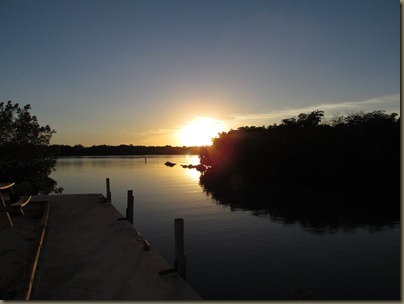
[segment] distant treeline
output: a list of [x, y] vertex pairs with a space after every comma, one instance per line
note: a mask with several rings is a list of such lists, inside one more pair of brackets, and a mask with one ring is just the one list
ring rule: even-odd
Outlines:
[[394, 206], [394, 210], [399, 211], [400, 179], [400, 121], [397, 114], [386, 114], [382, 111], [352, 113], [346, 116], [337, 116], [327, 122], [321, 122], [325, 112], [317, 110], [307, 114], [303, 113], [295, 117], [283, 119], [279, 125], [275, 124], [267, 127], [243, 127], [223, 133], [213, 140], [213, 145], [203, 148], [200, 155], [202, 163], [210, 168], [201, 176], [201, 183], [206, 191], [222, 202], [230, 202], [240, 207], [257, 208], [273, 206], [274, 202], [286, 201], [289, 207], [293, 204], [294, 208], [306, 208], [308, 200], [317, 206], [332, 206], [336, 208], [351, 208], [353, 203], [358, 206], [378, 206], [381, 211], [389, 206]]
[[118, 155], [176, 155], [195, 154], [199, 154], [201, 147], [196, 146], [190, 147], [175, 147], [167, 145], [168, 146], [144, 146], [122, 145], [117, 146], [103, 145], [95, 145], [88, 147], [81, 145], [76, 145], [72, 146], [66, 145], [51, 145], [50, 148], [52, 149], [53, 155], [60, 156], [95, 156]]

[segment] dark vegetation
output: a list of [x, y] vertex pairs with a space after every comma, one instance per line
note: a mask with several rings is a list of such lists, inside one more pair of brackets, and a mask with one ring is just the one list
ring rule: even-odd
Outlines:
[[52, 145], [51, 148], [54, 155], [61, 156], [97, 156], [120, 155], [172, 155], [199, 154], [200, 150], [200, 147], [175, 147], [167, 145], [168, 146], [144, 146], [122, 145], [117, 146], [103, 145], [95, 145], [90, 147], [86, 147], [82, 145], [76, 145], [72, 146], [66, 145]]
[[30, 185], [23, 191], [28, 192], [23, 194], [47, 194], [51, 192], [60, 193], [64, 189], [57, 187], [57, 182], [49, 177], [56, 164], [56, 158], [49, 149], [49, 142], [55, 131], [48, 126], [40, 126], [36, 116], [32, 116], [29, 112], [31, 108], [29, 104], [22, 107], [9, 101], [8, 103], [0, 102], [0, 182], [14, 182], [18, 184]]
[[211, 146], [203, 148], [200, 154], [201, 163], [210, 168], [201, 176], [201, 182], [206, 192], [212, 194], [219, 203], [228, 205], [232, 208], [253, 210], [258, 214], [268, 214], [294, 222], [298, 219], [320, 227], [330, 216], [335, 219], [335, 215], [356, 215], [357, 219], [364, 218], [376, 222], [393, 219], [398, 220], [400, 215], [400, 121], [395, 113], [386, 115], [382, 110], [369, 113], [360, 112], [334, 118], [326, 123], [321, 122], [325, 112], [318, 110], [313, 112], [282, 120], [280, 124], [271, 125], [267, 127], [244, 127], [219, 134]]

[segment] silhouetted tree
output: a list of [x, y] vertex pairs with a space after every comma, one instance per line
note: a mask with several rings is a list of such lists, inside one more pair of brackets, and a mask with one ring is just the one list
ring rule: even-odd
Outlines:
[[82, 145], [68, 146], [70, 145], [52, 145], [52, 151], [58, 156], [95, 156], [118, 155], [178, 155], [195, 154], [199, 154], [201, 147], [197, 146], [188, 147], [184, 146], [183, 147], [161, 146], [144, 146], [122, 145], [117, 146], [101, 145], [94, 145], [90, 147], [86, 147]]
[[284, 119], [283, 118], [281, 126], [291, 127], [308, 128], [312, 128], [316, 127], [320, 124], [322, 119], [324, 115], [324, 111], [320, 110], [316, 110], [312, 112], [307, 114], [308, 113], [303, 113], [299, 114], [297, 118], [295, 117]]
[[283, 119], [281, 124], [264, 127], [245, 127], [221, 133], [213, 141], [212, 145], [201, 150], [200, 157], [201, 163], [207, 166], [208, 170], [201, 176], [201, 182], [207, 191], [221, 195], [235, 192], [234, 198], [238, 199], [247, 193], [270, 192], [274, 195], [286, 197], [295, 196], [287, 202], [300, 201], [304, 198], [327, 197], [328, 204], [338, 199], [338, 207], [353, 201], [357, 206], [365, 201], [368, 208], [377, 201], [386, 200], [388, 204], [397, 206], [399, 192], [400, 170], [400, 128], [397, 114], [385, 114], [382, 110], [368, 113], [357, 112], [341, 117], [336, 117], [329, 123], [322, 123], [324, 112], [319, 109], [310, 113], [303, 113], [291, 118]]
[[0, 102], [0, 181], [11, 181], [17, 183], [21, 183], [26, 181], [30, 182], [33, 187], [33, 194], [39, 193], [46, 194], [51, 192], [60, 193], [64, 190], [57, 186], [57, 182], [49, 177], [50, 173], [54, 170], [56, 163], [56, 158], [49, 148], [49, 143], [51, 138], [55, 131], [48, 126], [41, 126], [38, 122], [37, 117], [30, 114], [31, 106], [28, 104], [22, 107], [17, 103], [13, 104], [10, 100], [6, 103]]

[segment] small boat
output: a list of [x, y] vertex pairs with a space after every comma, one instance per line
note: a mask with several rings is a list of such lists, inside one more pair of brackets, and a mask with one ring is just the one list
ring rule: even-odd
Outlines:
[[173, 163], [168, 161], [164, 164], [167, 166], [172, 167], [176, 165], [176, 163]]

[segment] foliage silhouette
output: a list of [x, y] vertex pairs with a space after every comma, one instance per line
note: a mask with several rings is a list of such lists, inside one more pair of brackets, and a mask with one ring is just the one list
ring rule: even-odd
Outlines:
[[55, 155], [60, 156], [97, 156], [120, 155], [176, 155], [195, 154], [199, 154], [200, 150], [200, 146], [190, 147], [175, 147], [167, 145], [165, 146], [144, 146], [122, 145], [117, 146], [103, 145], [94, 145], [90, 147], [86, 147], [82, 145], [76, 145], [72, 146], [66, 145], [52, 145], [51, 148]]
[[58, 183], [49, 177], [56, 164], [56, 158], [51, 152], [49, 148], [49, 142], [55, 131], [48, 126], [40, 126], [36, 116], [31, 116], [30, 111], [32, 107], [28, 104], [22, 107], [17, 103], [13, 104], [10, 100], [6, 103], [0, 101], [0, 180], [3, 182], [11, 181], [17, 183], [29, 182], [32, 186], [32, 194], [47, 194], [51, 192], [60, 193], [64, 190], [56, 185]]
[[396, 114], [385, 114], [382, 110], [369, 113], [355, 112], [345, 116], [335, 117], [328, 123], [321, 122], [325, 112], [317, 110], [313, 112], [282, 120], [281, 124], [264, 127], [244, 127], [221, 133], [213, 141], [212, 146], [201, 149], [200, 161], [209, 168], [201, 177], [200, 182], [206, 192], [211, 194], [221, 203], [228, 204], [233, 208], [240, 208], [252, 210], [272, 210], [282, 214], [291, 210], [300, 215], [317, 213], [323, 216], [341, 214], [365, 214], [368, 218], [377, 213], [381, 218], [398, 219], [400, 207], [400, 122]]

